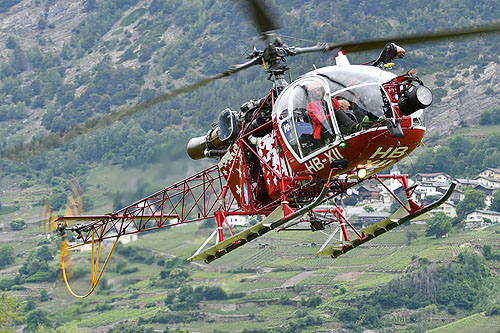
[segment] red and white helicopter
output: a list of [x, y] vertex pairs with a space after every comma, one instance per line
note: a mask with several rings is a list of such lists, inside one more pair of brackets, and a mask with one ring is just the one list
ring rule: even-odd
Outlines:
[[[406, 175], [382, 175], [378, 174], [411, 154], [422, 142], [426, 129], [423, 122], [423, 110], [432, 103], [432, 93], [412, 71], [398, 76], [388, 70], [393, 59], [404, 55], [404, 50], [392, 42], [377, 40], [339, 44], [325, 44], [301, 48], [287, 46], [271, 32], [277, 28], [260, 1], [251, 0], [247, 3], [266, 45], [263, 51], [255, 49], [246, 63], [232, 66], [225, 72], [146, 103], [150, 106], [181, 93], [255, 65], [262, 65], [273, 84], [268, 96], [247, 102], [237, 112], [227, 109], [220, 112], [217, 123], [203, 136], [191, 139], [188, 145], [188, 153], [193, 159], [216, 158], [216, 164], [143, 199], [113, 213], [94, 216], [62, 216], [54, 221], [63, 237], [62, 266], [64, 272], [65, 257], [72, 248], [88, 244], [95, 245], [112, 238], [116, 243], [121, 236], [211, 219], [215, 221], [213, 233], [189, 259], [209, 263], [272, 230], [278, 231], [299, 229], [314, 231], [323, 230], [331, 232], [316, 254], [334, 258], [438, 206], [448, 199], [455, 186], [454, 182], [440, 200], [424, 207], [413, 200], [414, 186], [410, 186]], [[396, 178], [404, 186], [407, 202], [402, 202], [393, 194], [402, 206], [395, 214], [359, 231], [345, 218], [344, 211], [332, 199], [345, 195], [353, 187], [369, 179], [381, 181], [386, 178]], [[319, 68], [287, 82], [287, 57], [305, 53], [337, 51], [336, 65]], [[401, 45], [481, 33], [498, 32], [500, 26], [496, 24], [465, 30], [434, 33], [391, 39]], [[384, 48], [378, 59], [362, 65], [351, 65], [345, 53], [377, 49]], [[235, 215], [262, 216], [261, 222], [235, 234], [227, 220]], [[92, 290], [84, 298], [94, 290], [105, 266], [97, 273], [98, 261], [92, 251]], [[77, 244], [68, 248], [65, 239], [68, 230], [77, 235]], [[140, 105], [123, 113], [136, 113]], [[215, 237], [215, 245], [208, 245]], [[330, 206], [321, 206], [329, 201]]]

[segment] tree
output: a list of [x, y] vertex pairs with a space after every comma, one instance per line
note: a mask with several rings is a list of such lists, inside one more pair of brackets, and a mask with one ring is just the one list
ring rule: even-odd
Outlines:
[[17, 45], [17, 43], [16, 39], [10, 36], [9, 38], [8, 36], [6, 43], [6, 47], [9, 49], [15, 49]]
[[39, 298], [40, 302], [45, 302], [50, 300], [50, 296], [46, 289], [42, 289], [40, 293], [40, 294]]
[[20, 230], [25, 229], [27, 225], [25, 221], [22, 219], [16, 219], [10, 222], [10, 227], [11, 225], [12, 230]]
[[456, 210], [458, 215], [463, 218], [468, 214], [478, 209], [484, 208], [485, 204], [486, 194], [480, 190], [472, 189], [466, 189], [464, 200], [458, 203]]
[[367, 212], [370, 213], [375, 211], [375, 209], [370, 205], [366, 205], [362, 208]]
[[13, 69], [18, 73], [20, 73], [26, 70], [26, 65], [27, 61], [25, 53], [19, 45], [17, 45], [13, 51], [13, 55], [10, 59], [10, 64]]
[[40, 30], [44, 30], [47, 26], [47, 21], [44, 17], [40, 17], [39, 21], [38, 22], [38, 29]]
[[24, 307], [19, 305], [16, 298], [14, 296], [10, 296], [7, 292], [3, 292], [0, 297], [0, 332], [15, 332], [16, 330], [12, 327], [15, 322], [20, 322], [25, 319], [22, 315]]
[[13, 263], [14, 263], [15, 259], [14, 253], [14, 249], [11, 245], [7, 245], [0, 248], [1, 257], [0, 255], [0, 269], [1, 269]]
[[435, 235], [437, 239], [444, 235], [450, 231], [452, 226], [451, 222], [451, 218], [442, 212], [437, 212], [432, 218], [427, 221], [426, 236], [430, 236]]
[[482, 253], [483, 251], [483, 255], [485, 259], [489, 259], [491, 256], [491, 246], [487, 245], [484, 245], [483, 248]]
[[406, 236], [408, 241], [408, 245], [410, 245], [411, 244], [411, 240], [414, 239], [416, 240], [418, 236], [417, 232], [415, 231], [408, 231], [406, 234]]
[[52, 326], [52, 321], [48, 318], [49, 313], [47, 311], [43, 310], [35, 310], [31, 312], [27, 315], [26, 322], [26, 327], [27, 331], [32, 332], [34, 332], [38, 330], [40, 326], [48, 327]]
[[494, 192], [493, 196], [489, 209], [493, 211], [500, 212], [500, 190], [496, 190], [498, 191]]

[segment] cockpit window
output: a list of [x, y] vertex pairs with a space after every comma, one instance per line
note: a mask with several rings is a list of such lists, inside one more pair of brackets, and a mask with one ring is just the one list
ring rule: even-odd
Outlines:
[[[296, 154], [303, 158], [313, 154], [331, 144], [339, 137], [338, 132], [338, 127], [331, 111], [332, 107], [329, 86], [321, 79], [316, 77], [302, 80], [289, 89], [288, 104], [288, 116], [285, 120], [282, 113], [278, 113], [279, 117], [278, 119], [282, 133]], [[285, 102], [283, 98], [279, 105], [278, 110], [283, 110], [280, 104]]]
[[340, 143], [346, 136], [355, 135], [365, 125], [382, 124], [381, 120], [384, 116], [384, 103], [381, 85], [396, 77], [393, 73], [383, 71], [371, 66], [361, 66], [354, 65], [346, 67], [330, 66], [308, 73], [301, 79], [294, 82], [284, 90], [277, 100], [276, 116], [282, 135], [300, 160], [306, 160], [333, 145]]
[[344, 103], [348, 111], [354, 115], [359, 123], [364, 116], [369, 116], [370, 121], [375, 121], [384, 115], [384, 105], [382, 95], [381, 87], [379, 83], [366, 83], [345, 88], [335, 91], [331, 94], [334, 98], [340, 101], [344, 100], [348, 102]]

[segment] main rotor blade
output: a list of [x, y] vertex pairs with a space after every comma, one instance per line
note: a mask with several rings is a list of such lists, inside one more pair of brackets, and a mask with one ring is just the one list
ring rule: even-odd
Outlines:
[[253, 20], [256, 25], [258, 30], [261, 35], [265, 37], [267, 32], [279, 29], [279, 26], [274, 19], [270, 15], [268, 7], [264, 5], [261, 0], [240, 0], [241, 3], [248, 9]]
[[230, 66], [227, 70], [221, 73], [162, 95], [148, 101], [143, 102], [131, 107], [109, 114], [93, 118], [81, 124], [69, 128], [64, 131], [51, 134], [41, 138], [33, 140], [25, 144], [9, 149], [0, 152], [0, 158], [14, 160], [23, 160], [45, 151], [59, 147], [69, 141], [89, 132], [138, 113], [159, 104], [167, 101], [177, 96], [198, 88], [216, 80], [233, 75], [235, 73], [260, 63], [260, 58], [256, 57], [244, 63]]
[[461, 37], [466, 37], [477, 34], [486, 34], [498, 32], [500, 31], [500, 22], [495, 22], [495, 23], [483, 25], [471, 28], [456, 30], [444, 30], [436, 32], [411, 35], [369, 40], [354, 42], [333, 44], [327, 44], [323, 51], [331, 51], [340, 49], [345, 53], [349, 53], [367, 51], [377, 49], [381, 49], [389, 42], [393, 42], [399, 45], [403, 46], [418, 43], [437, 41], [445, 39], [451, 39]]

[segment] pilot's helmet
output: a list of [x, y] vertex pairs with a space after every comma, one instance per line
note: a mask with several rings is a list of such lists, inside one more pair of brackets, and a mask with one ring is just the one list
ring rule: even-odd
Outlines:
[[310, 97], [314, 99], [318, 99], [323, 97], [325, 92], [324, 88], [321, 83], [317, 82], [318, 81], [314, 81], [307, 84], [307, 90], [309, 97]]

